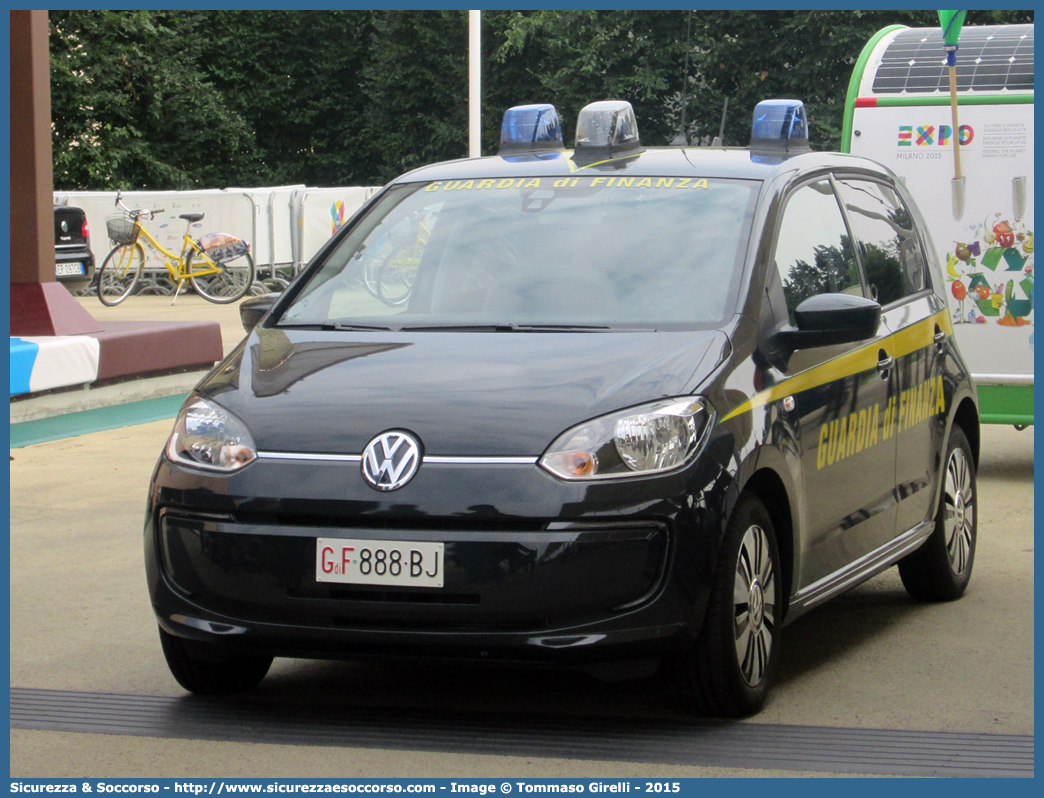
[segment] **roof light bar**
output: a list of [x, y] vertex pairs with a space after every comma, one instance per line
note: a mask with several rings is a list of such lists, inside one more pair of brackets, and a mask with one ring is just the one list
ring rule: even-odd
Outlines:
[[552, 104], [531, 104], [512, 107], [505, 112], [502, 123], [499, 154], [518, 154], [526, 152], [539, 152], [564, 149], [562, 130], [557, 111]]
[[750, 150], [764, 154], [781, 155], [810, 151], [808, 133], [807, 115], [802, 101], [789, 99], [764, 100], [755, 107], [753, 120]]
[[576, 150], [601, 150], [611, 153], [639, 149], [640, 143], [635, 115], [631, 104], [625, 101], [602, 101], [587, 105], [580, 112], [577, 123], [575, 146]]

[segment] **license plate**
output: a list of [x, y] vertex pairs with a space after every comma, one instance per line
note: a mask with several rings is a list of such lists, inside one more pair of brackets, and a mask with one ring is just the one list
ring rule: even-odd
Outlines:
[[444, 543], [328, 538], [318, 538], [316, 549], [316, 582], [443, 588]]
[[84, 274], [82, 262], [76, 262], [74, 263], [56, 263], [56, 276], [63, 276], [80, 275]]

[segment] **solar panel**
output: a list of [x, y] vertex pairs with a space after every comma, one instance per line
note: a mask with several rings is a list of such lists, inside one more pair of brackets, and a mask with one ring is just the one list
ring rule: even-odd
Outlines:
[[[967, 27], [963, 29], [957, 54], [957, 91], [989, 92], [1033, 90], [1033, 25]], [[900, 31], [886, 48], [873, 82], [873, 94], [881, 94], [949, 92], [949, 77], [941, 30], [921, 28]]]

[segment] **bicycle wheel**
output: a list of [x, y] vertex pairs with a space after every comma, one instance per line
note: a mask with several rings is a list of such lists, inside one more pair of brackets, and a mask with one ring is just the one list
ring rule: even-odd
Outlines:
[[383, 265], [377, 273], [376, 278], [378, 297], [387, 305], [394, 307], [399, 306], [407, 302], [411, 294], [419, 263], [419, 258], [412, 256], [404, 249], [391, 260]]
[[131, 294], [141, 275], [144, 263], [144, 252], [142, 246], [136, 242], [132, 244], [118, 245], [108, 254], [98, 274], [98, 298], [105, 306], [115, 306]]
[[225, 304], [238, 300], [248, 293], [255, 277], [255, 267], [250, 254], [245, 254], [227, 262], [213, 262], [206, 255], [206, 269], [215, 268], [220, 271], [196, 276], [192, 274], [193, 260], [197, 253], [191, 249], [186, 256], [186, 269], [194, 289], [200, 296], [214, 303]]
[[378, 274], [383, 267], [381, 261], [377, 258], [369, 256], [364, 256], [361, 272], [361, 277], [362, 283], [369, 294], [375, 298], [379, 298], [378, 281]]

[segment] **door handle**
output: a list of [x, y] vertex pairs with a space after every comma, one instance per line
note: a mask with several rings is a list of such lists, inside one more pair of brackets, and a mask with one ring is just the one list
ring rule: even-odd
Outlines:
[[936, 325], [935, 329], [934, 340], [938, 354], [942, 354], [944, 350], [944, 345], [947, 335]]
[[887, 379], [890, 370], [894, 362], [894, 358], [886, 353], [883, 349], [879, 353], [879, 360], [877, 366], [880, 375], [882, 379]]

